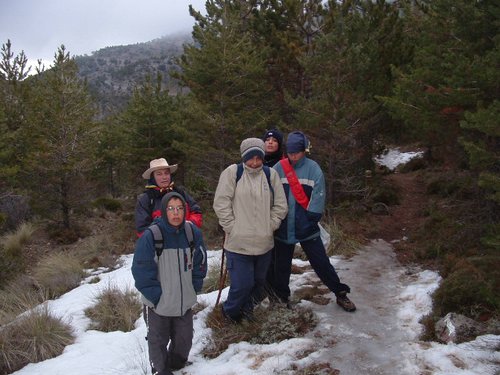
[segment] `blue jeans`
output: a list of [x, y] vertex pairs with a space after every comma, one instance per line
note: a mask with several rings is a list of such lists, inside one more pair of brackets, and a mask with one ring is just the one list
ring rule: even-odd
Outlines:
[[[289, 283], [291, 272], [291, 267], [295, 244], [289, 244], [276, 240], [273, 251], [272, 259], [267, 278], [268, 286], [270, 290], [271, 296], [285, 302], [289, 301], [290, 293]], [[300, 242], [301, 246], [307, 257], [313, 269], [322, 282], [336, 295], [343, 291], [350, 292], [349, 286], [340, 282], [340, 280], [333, 266], [330, 262], [320, 237], [309, 240]]]
[[244, 316], [252, 315], [254, 306], [263, 299], [264, 288], [266, 281], [266, 277], [271, 259], [271, 251], [257, 256], [245, 255], [232, 252], [226, 250], [227, 266], [231, 283], [227, 299], [223, 304], [224, 313], [232, 319], [238, 321]]

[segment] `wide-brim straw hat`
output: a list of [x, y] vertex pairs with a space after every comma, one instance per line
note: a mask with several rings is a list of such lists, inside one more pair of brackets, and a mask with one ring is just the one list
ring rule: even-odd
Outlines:
[[141, 176], [145, 179], [150, 179], [151, 175], [151, 173], [157, 170], [164, 169], [169, 169], [171, 174], [175, 173], [176, 169], [177, 170], [178, 166], [177, 164], [171, 165], [169, 165], [165, 158], [161, 158], [157, 159], [154, 159], [150, 161], [150, 168], [145, 171]]

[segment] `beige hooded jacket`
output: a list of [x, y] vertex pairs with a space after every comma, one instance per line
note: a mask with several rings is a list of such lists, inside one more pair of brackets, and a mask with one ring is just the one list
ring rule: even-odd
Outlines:
[[274, 241], [273, 232], [279, 227], [281, 222], [286, 216], [288, 210], [286, 198], [280, 178], [274, 169], [270, 169], [270, 179], [274, 194], [270, 190], [267, 179], [262, 167], [253, 169], [243, 164], [243, 174], [236, 185], [237, 164], [233, 164], [224, 170], [220, 176], [214, 199], [213, 208], [226, 235], [224, 244], [224, 248], [229, 251], [246, 255], [261, 255], [274, 248]]

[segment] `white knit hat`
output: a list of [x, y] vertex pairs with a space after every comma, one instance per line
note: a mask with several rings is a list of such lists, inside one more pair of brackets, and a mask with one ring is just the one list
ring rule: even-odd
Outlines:
[[262, 139], [256, 138], [248, 138], [243, 140], [240, 146], [240, 150], [243, 162], [245, 162], [249, 160], [255, 156], [259, 156], [260, 158], [264, 159], [265, 153], [265, 145]]

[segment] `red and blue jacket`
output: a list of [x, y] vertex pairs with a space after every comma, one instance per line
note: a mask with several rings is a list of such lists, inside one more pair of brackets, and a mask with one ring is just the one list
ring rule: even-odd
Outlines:
[[283, 242], [291, 244], [311, 239], [320, 236], [320, 230], [318, 224], [324, 211], [326, 194], [325, 193], [325, 181], [323, 173], [319, 165], [314, 161], [306, 157], [302, 157], [293, 167], [299, 181], [309, 201], [307, 209], [303, 208], [296, 200], [291, 190], [288, 180], [281, 164], [277, 163], [273, 168], [278, 172], [286, 194], [288, 205], [288, 213], [286, 217], [282, 222], [279, 228], [275, 233], [275, 238]]
[[201, 228], [202, 222], [202, 214], [201, 209], [197, 202], [182, 188], [174, 187], [171, 189], [161, 189], [153, 185], [148, 185], [145, 192], [138, 197], [135, 210], [135, 224], [137, 236], [141, 237], [142, 233], [150, 226], [154, 219], [161, 217], [161, 198], [167, 193], [172, 191], [181, 194], [186, 202], [185, 220], [190, 221], [199, 228]]

